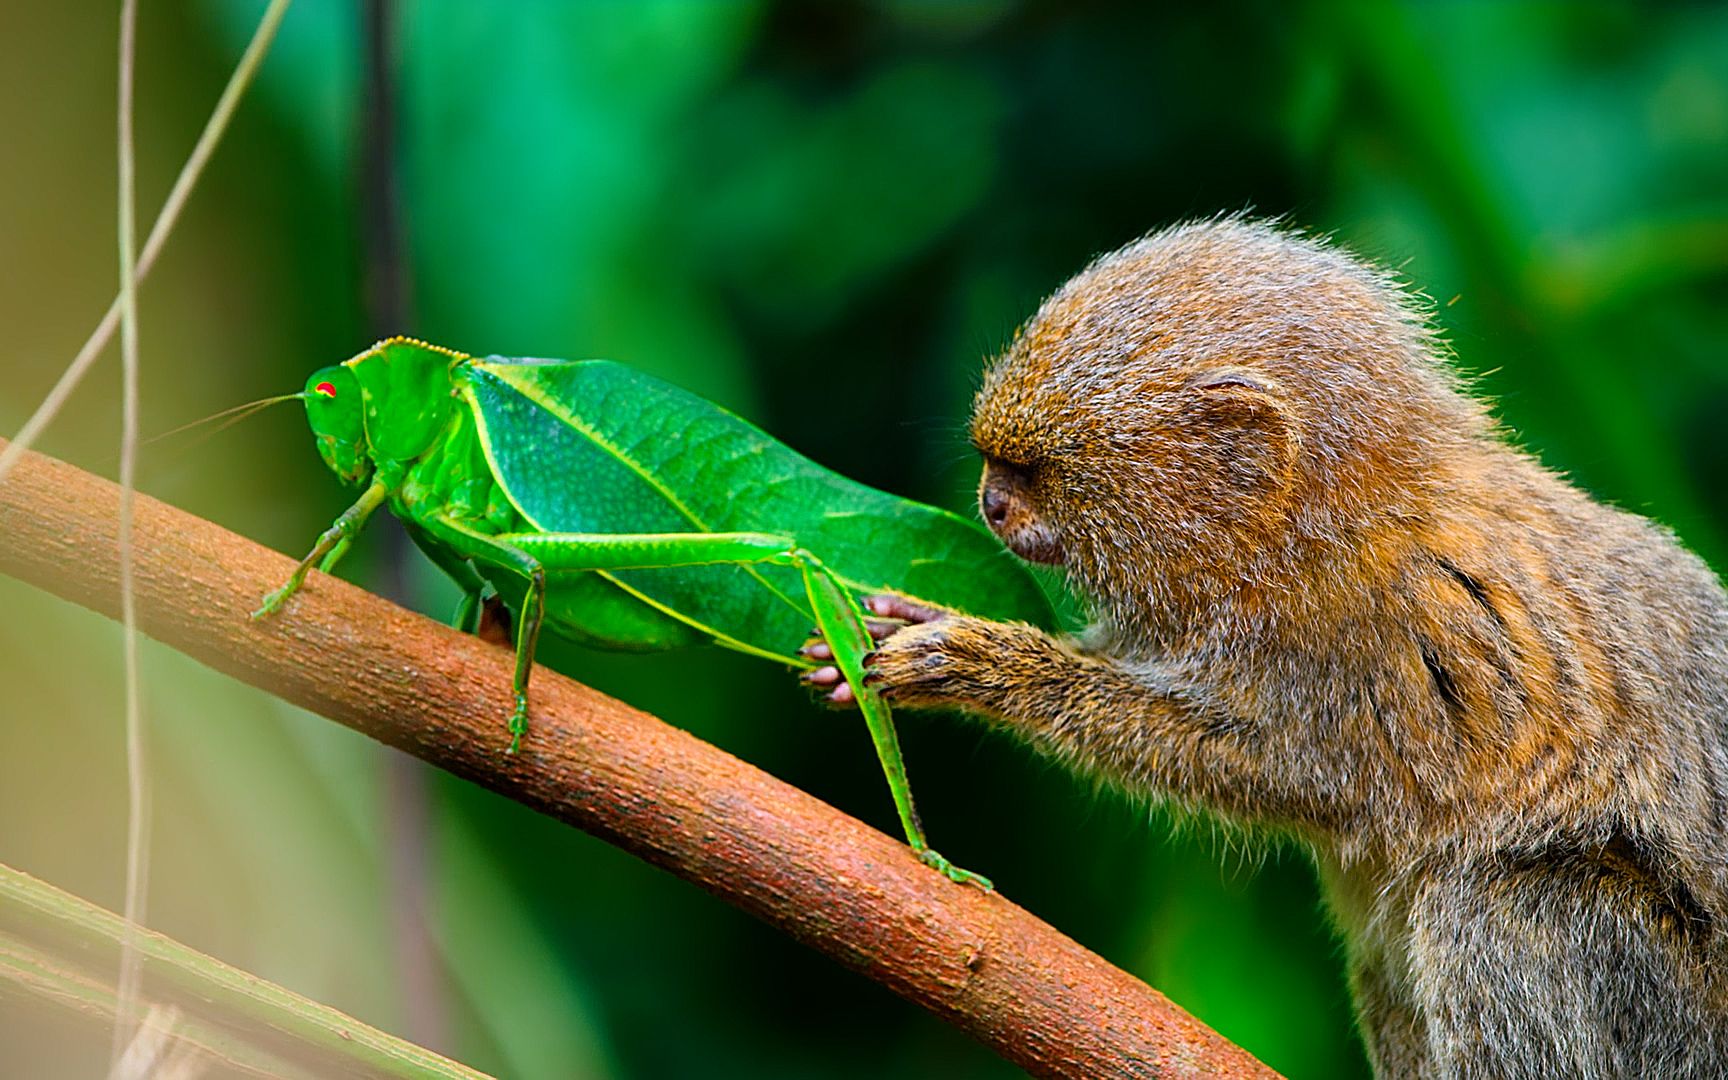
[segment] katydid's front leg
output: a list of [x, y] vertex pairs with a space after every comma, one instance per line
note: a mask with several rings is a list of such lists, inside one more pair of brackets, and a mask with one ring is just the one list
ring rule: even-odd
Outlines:
[[387, 499], [398, 478], [381, 472], [356, 502], [349, 508], [322, 534], [313, 548], [301, 561], [285, 584], [265, 597], [260, 608], [252, 613], [252, 618], [257, 619], [276, 612], [301, 586], [313, 565], [328, 573], [346, 551], [371, 514]]

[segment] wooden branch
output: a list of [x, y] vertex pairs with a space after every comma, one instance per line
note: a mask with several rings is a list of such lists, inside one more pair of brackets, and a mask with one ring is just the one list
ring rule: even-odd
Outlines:
[[[139, 499], [136, 524], [138, 604], [144, 631], [207, 664], [609, 841], [719, 896], [929, 1010], [1035, 1075], [1057, 1077], [1272, 1076], [1270, 1070], [1150, 988], [1001, 897], [953, 883], [919, 863], [904, 845], [674, 727], [544, 668], [534, 674], [531, 730], [517, 756], [504, 755], [502, 720], [510, 710], [511, 654], [330, 577], [316, 574], [284, 611], [261, 622], [248, 617], [263, 595], [288, 577], [291, 560], [153, 499]], [[116, 486], [55, 460], [31, 453], [0, 485], [0, 570], [110, 616], [117, 610]]]
[[[382, 1080], [486, 1080], [485, 1075], [200, 953], [165, 936], [144, 930], [134, 940], [142, 961], [142, 1013], [159, 1018], [161, 1051], [190, 1049], [204, 1064], [219, 1065], [224, 1074], [307, 1080], [335, 1075]], [[126, 923], [120, 916], [0, 864], [0, 989], [7, 985], [113, 1023], [120, 997], [115, 981]], [[126, 1075], [158, 1075], [153, 1070], [142, 1068]]]

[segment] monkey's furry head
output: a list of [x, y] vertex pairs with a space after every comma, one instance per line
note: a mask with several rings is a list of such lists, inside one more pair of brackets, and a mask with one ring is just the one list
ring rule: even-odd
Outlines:
[[1460, 391], [1415, 300], [1392, 276], [1320, 241], [1237, 216], [1173, 226], [1097, 259], [1048, 298], [985, 377], [971, 419], [971, 439], [986, 458], [981, 500], [987, 520], [1013, 549], [1033, 560], [1065, 563], [1081, 590], [1119, 617], [1180, 596], [1200, 602], [1246, 586], [1274, 587], [1281, 564], [1360, 541], [1363, 528], [1423, 505], [1421, 485], [1437, 482], [1460, 439], [1480, 439], [1492, 429], [1483, 407]]

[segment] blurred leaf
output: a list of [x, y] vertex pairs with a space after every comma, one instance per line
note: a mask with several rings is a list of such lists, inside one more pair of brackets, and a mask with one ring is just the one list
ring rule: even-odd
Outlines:
[[808, 105], [793, 88], [758, 82], [719, 110], [687, 175], [704, 186], [689, 239], [703, 246], [706, 260], [753, 302], [771, 310], [776, 318], [809, 321], [830, 317], [836, 304], [870, 285], [873, 278], [930, 245], [976, 203], [997, 167], [997, 129], [1003, 119], [1002, 95], [990, 81], [964, 66], [908, 63], [886, 68], [854, 91], [817, 106]]

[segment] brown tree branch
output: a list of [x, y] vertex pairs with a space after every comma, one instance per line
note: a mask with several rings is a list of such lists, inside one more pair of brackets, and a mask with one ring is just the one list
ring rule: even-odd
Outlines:
[[[278, 616], [254, 623], [247, 614], [292, 568], [287, 558], [160, 502], [140, 497], [136, 522], [138, 604], [144, 631], [216, 668], [605, 839], [725, 899], [915, 1002], [1036, 1075], [1057, 1077], [1272, 1076], [1270, 1070], [1153, 990], [1003, 898], [955, 884], [919, 863], [904, 845], [674, 727], [543, 668], [535, 673], [532, 727], [518, 756], [505, 756], [500, 724], [510, 709], [510, 654], [328, 576], [316, 575]], [[110, 616], [117, 610], [116, 486], [55, 460], [30, 453], [0, 486], [0, 570]]]

